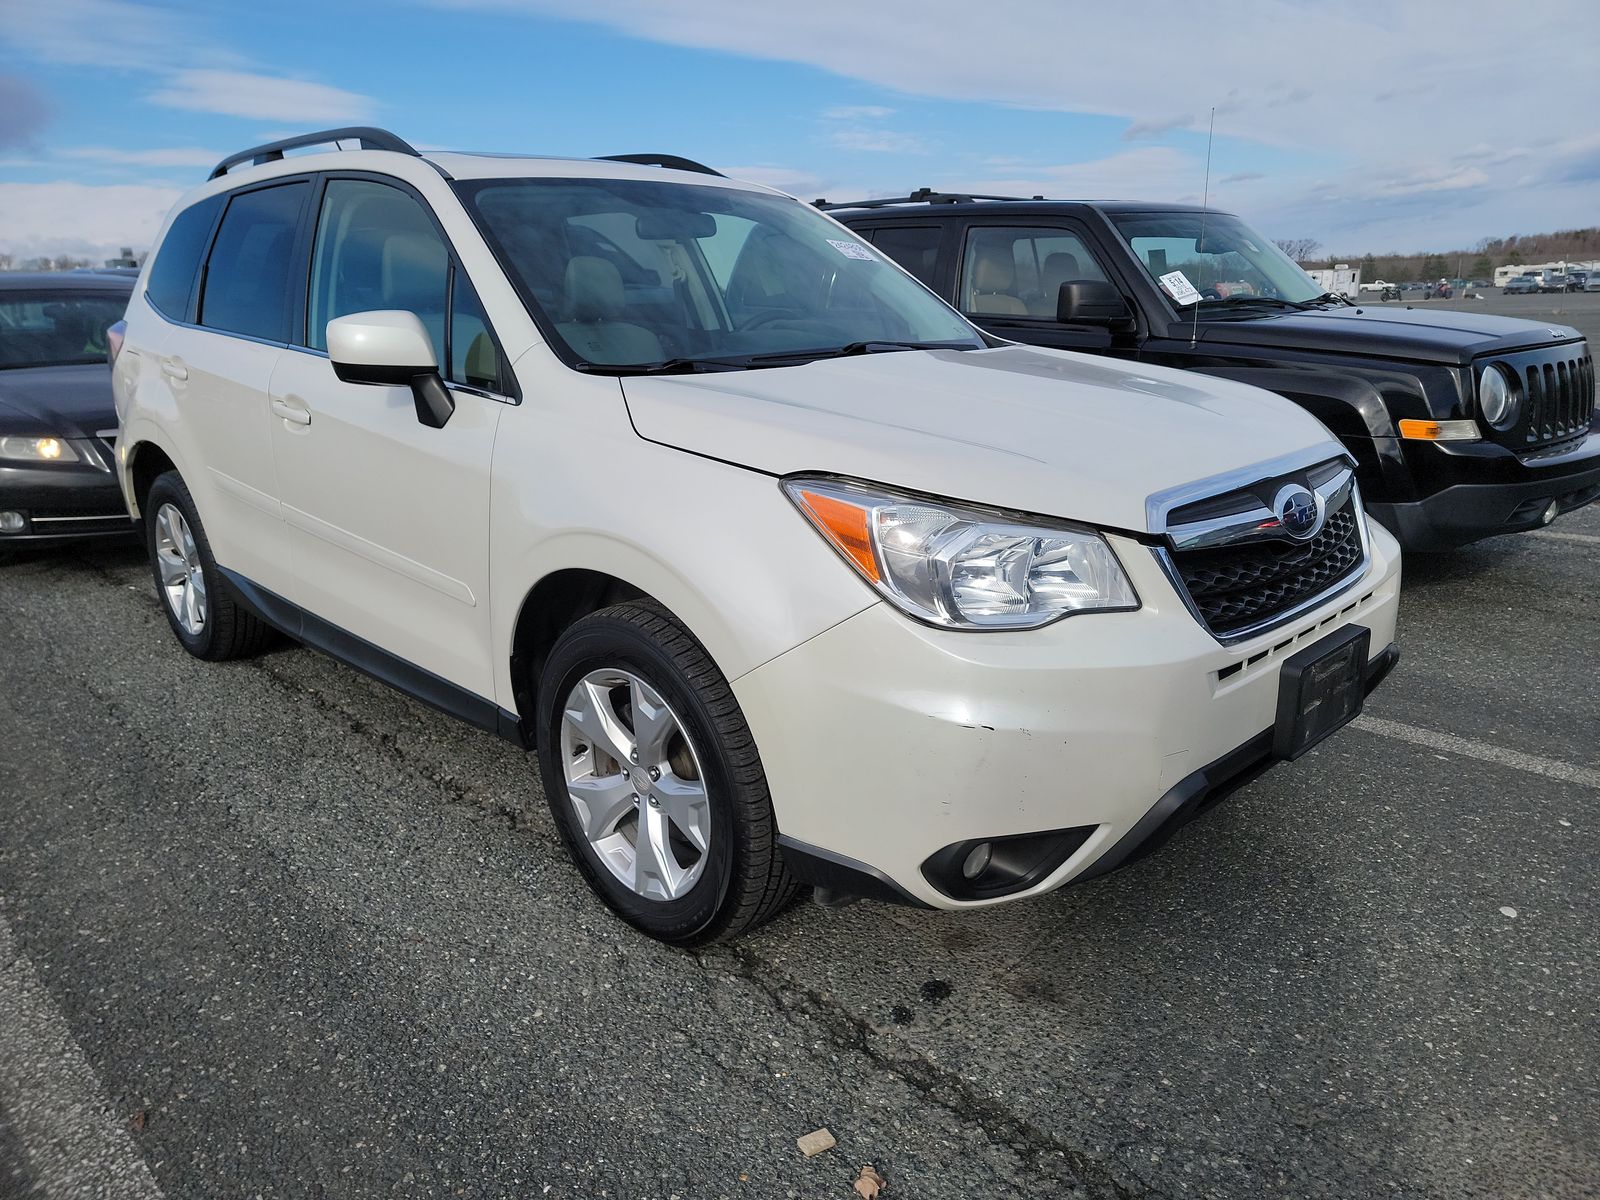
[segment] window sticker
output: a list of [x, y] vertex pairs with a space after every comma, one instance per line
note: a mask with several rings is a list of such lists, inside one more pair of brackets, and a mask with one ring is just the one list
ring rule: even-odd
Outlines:
[[828, 239], [829, 243], [835, 247], [845, 257], [859, 260], [874, 261], [876, 256], [866, 247], [856, 242], [832, 239]]
[[1180, 306], [1196, 303], [1201, 299], [1200, 294], [1182, 271], [1178, 270], [1159, 276], [1159, 283], [1171, 298]]

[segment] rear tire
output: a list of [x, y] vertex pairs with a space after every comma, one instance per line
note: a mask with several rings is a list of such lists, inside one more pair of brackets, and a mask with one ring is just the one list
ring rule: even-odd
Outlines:
[[546, 796], [563, 842], [589, 884], [614, 912], [645, 934], [669, 944], [691, 946], [736, 936], [776, 916], [799, 891], [782, 858], [768, 786], [753, 738], [725, 677], [693, 635], [659, 604], [646, 600], [621, 603], [578, 620], [558, 638], [541, 673], [537, 717], [538, 754]]
[[146, 545], [159, 600], [175, 636], [189, 653], [206, 661], [220, 661], [254, 655], [271, 642], [273, 630], [239, 603], [217, 566], [193, 500], [179, 473], [169, 470], [154, 481], [141, 506], [145, 524]]

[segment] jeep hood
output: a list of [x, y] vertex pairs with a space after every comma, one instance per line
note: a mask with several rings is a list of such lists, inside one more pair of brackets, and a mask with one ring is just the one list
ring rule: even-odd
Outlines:
[[[1354, 354], [1465, 366], [1479, 355], [1522, 350], [1583, 340], [1580, 331], [1566, 325], [1438, 308], [1411, 308], [1393, 304], [1366, 303], [1353, 307], [1338, 307], [1226, 320], [1200, 321], [1200, 341], [1210, 344], [1225, 343]], [[1191, 326], [1185, 322], [1171, 334], [1189, 340]]]
[[1281, 397], [1250, 386], [1165, 369], [1036, 348], [1009, 346], [988, 350], [896, 352], [820, 360], [799, 366], [696, 375], [627, 377], [621, 380], [633, 426], [648, 440], [777, 475], [807, 472], [836, 474], [962, 500], [1133, 531], [1147, 531], [1146, 498], [1154, 493], [1291, 455], [1335, 457], [1342, 449], [1321, 424]]

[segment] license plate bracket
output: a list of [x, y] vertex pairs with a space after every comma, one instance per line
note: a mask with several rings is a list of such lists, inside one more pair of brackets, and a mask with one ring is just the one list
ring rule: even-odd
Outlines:
[[1280, 687], [1274, 736], [1274, 753], [1279, 759], [1295, 760], [1360, 714], [1365, 696], [1365, 679], [1370, 646], [1370, 630], [1363, 626], [1351, 625], [1338, 630], [1286, 659], [1280, 673]]

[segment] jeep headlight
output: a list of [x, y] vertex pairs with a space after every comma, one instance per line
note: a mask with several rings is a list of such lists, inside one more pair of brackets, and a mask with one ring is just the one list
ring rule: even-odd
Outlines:
[[1478, 386], [1479, 411], [1485, 421], [1493, 427], [1502, 430], [1511, 427], [1517, 419], [1519, 404], [1518, 396], [1502, 367], [1496, 364], [1486, 367], [1481, 373]]
[[942, 627], [979, 630], [1034, 628], [1079, 612], [1132, 610], [1139, 607], [1139, 598], [1111, 547], [1098, 532], [1063, 522], [1005, 515], [944, 501], [901, 494], [874, 486], [815, 478], [791, 478], [782, 484], [787, 495], [839, 554], [882, 595], [907, 615]]
[[68, 440], [55, 437], [37, 437], [5, 436], [0, 438], [0, 460], [40, 463], [64, 463], [77, 461], [79, 456]]

